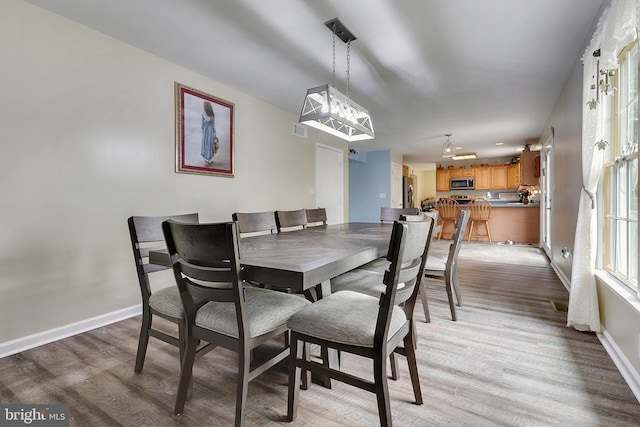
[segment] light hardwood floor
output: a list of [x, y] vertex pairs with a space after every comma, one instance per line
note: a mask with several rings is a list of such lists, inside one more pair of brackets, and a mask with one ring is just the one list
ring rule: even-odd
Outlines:
[[[464, 306], [458, 310], [459, 322], [451, 322], [444, 290], [438, 282], [427, 283], [433, 322], [423, 323], [421, 306], [417, 307], [419, 345], [417, 351], [424, 405], [415, 406], [405, 361], [400, 358], [401, 379], [389, 382], [394, 425], [399, 426], [634, 426], [640, 425], [640, 405], [593, 333], [578, 332], [566, 327], [566, 313], [554, 310], [551, 301], [566, 302], [569, 296], [539, 250], [529, 247], [509, 247], [472, 242], [463, 245], [459, 274]], [[72, 426], [232, 426], [235, 406], [236, 363], [232, 352], [215, 350], [195, 362], [193, 395], [181, 417], [173, 417], [172, 412], [178, 376], [177, 348], [151, 339], [144, 372], [139, 375], [133, 373], [140, 318], [134, 318], [5, 358], [0, 359], [0, 401], [4, 403], [66, 403], [70, 405]], [[378, 424], [375, 395], [338, 383], [330, 390], [314, 384], [308, 391], [301, 391], [298, 419], [292, 423], [285, 423], [287, 374], [285, 368], [277, 367], [250, 382], [246, 425], [251, 426], [372, 426]], [[372, 371], [361, 359], [345, 354], [342, 362], [345, 370], [366, 375]]]

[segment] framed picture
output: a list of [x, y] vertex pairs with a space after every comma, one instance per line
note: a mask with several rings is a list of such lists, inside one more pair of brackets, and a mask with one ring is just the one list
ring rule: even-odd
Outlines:
[[234, 149], [233, 133], [234, 113], [234, 104], [227, 101], [175, 82], [176, 158], [176, 172], [185, 173], [215, 175], [233, 177]]

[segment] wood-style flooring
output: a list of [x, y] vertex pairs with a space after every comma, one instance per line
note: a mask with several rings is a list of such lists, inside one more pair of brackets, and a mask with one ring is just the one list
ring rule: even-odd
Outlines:
[[[389, 382], [394, 425], [402, 426], [640, 426], [640, 405], [594, 334], [578, 332], [566, 326], [566, 313], [554, 309], [552, 302], [567, 302], [568, 294], [539, 250], [529, 247], [510, 247], [471, 242], [463, 245], [459, 273], [464, 306], [459, 309], [457, 322], [451, 322], [444, 288], [436, 281], [427, 282], [432, 322], [424, 323], [420, 305], [416, 309], [419, 342], [417, 352], [424, 405], [415, 405], [405, 361], [400, 357], [401, 379]], [[72, 426], [227, 426], [234, 424], [236, 369], [235, 354], [222, 349], [212, 351], [195, 363], [193, 396], [182, 415], [176, 418], [172, 413], [179, 371], [177, 348], [151, 339], [143, 373], [137, 375], [133, 373], [140, 318], [131, 319], [0, 359], [0, 403], [66, 403], [70, 405]], [[328, 389], [314, 384], [309, 390], [302, 390], [298, 418], [293, 424], [285, 421], [288, 377], [285, 368], [278, 366], [252, 381], [249, 385], [246, 426], [373, 426], [378, 424], [377, 407], [373, 394], [339, 383]], [[370, 374], [371, 369], [361, 358], [343, 355], [344, 370], [363, 375]]]

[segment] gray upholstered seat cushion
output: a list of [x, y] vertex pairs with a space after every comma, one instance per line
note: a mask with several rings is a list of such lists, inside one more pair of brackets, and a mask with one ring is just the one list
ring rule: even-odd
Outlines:
[[[285, 324], [290, 317], [302, 308], [311, 304], [301, 296], [260, 288], [246, 287], [245, 291], [250, 337], [256, 337], [269, 332]], [[238, 338], [238, 327], [236, 317], [235, 303], [208, 302], [198, 310], [195, 321], [196, 325], [231, 337]]]
[[378, 298], [383, 291], [385, 291], [385, 286], [383, 282], [383, 269], [381, 273], [358, 268], [331, 279], [331, 288], [332, 292], [335, 292], [347, 290], [362, 293]]
[[155, 310], [175, 318], [184, 318], [184, 313], [182, 303], [177, 286], [174, 285], [164, 288], [152, 293], [149, 299], [149, 306]]
[[442, 271], [446, 270], [446, 266], [448, 255], [429, 252], [425, 265], [425, 270], [431, 270]]
[[[287, 324], [292, 331], [339, 343], [368, 347], [373, 347], [373, 342], [379, 307], [379, 298], [352, 291], [341, 291], [332, 294], [300, 310], [290, 318]], [[392, 336], [407, 323], [406, 316], [402, 308], [394, 305], [389, 330], [388, 336]]]

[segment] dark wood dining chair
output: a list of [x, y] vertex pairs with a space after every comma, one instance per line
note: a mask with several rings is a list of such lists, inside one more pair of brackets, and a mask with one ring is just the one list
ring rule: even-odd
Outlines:
[[327, 217], [325, 208], [316, 208], [314, 209], [305, 209], [306, 214], [307, 226], [327, 225]]
[[273, 210], [264, 212], [241, 213], [237, 212], [232, 214], [232, 219], [237, 222], [238, 230], [241, 236], [248, 234], [264, 234], [268, 232], [272, 234], [277, 232], [277, 227]]
[[[464, 233], [470, 216], [470, 212], [464, 209], [459, 211], [456, 219], [454, 232], [450, 246], [446, 258], [435, 256], [428, 257], [425, 269], [425, 277], [430, 278], [443, 280], [444, 282], [449, 302], [452, 320], [457, 321], [456, 305], [462, 307], [462, 300], [458, 282], [457, 268], [458, 264], [458, 256], [460, 251]], [[426, 282], [421, 292], [426, 295]]]
[[302, 228], [303, 229], [307, 227], [307, 218], [306, 214], [305, 209], [298, 209], [300, 210], [282, 211], [275, 211], [275, 216], [278, 232], [282, 232], [284, 228], [289, 229], [283, 231], [289, 231], [294, 228], [298, 229]]
[[[235, 426], [244, 425], [248, 385], [250, 381], [288, 356], [290, 351], [286, 345], [280, 352], [257, 365], [251, 366], [251, 352], [260, 345], [288, 332], [287, 322], [291, 315], [311, 303], [299, 296], [244, 285], [239, 259], [239, 237], [236, 222], [208, 224], [186, 224], [167, 220], [162, 226], [171, 260], [175, 280], [179, 290], [186, 321], [186, 348], [182, 361], [179, 385], [174, 411], [177, 416], [183, 412], [192, 375], [196, 346], [200, 340], [236, 352], [238, 356], [238, 373], [236, 397]], [[197, 304], [196, 298], [203, 302]]]
[[[407, 359], [416, 404], [423, 404], [416, 359], [412, 316], [426, 258], [432, 221], [418, 222], [394, 222], [389, 248], [390, 267], [386, 273], [378, 278], [384, 289], [381, 295], [377, 297], [351, 291], [340, 291], [332, 294], [299, 311], [290, 318], [288, 324], [291, 331], [291, 351], [287, 419], [291, 421], [297, 417], [301, 373], [306, 377], [307, 371], [317, 373], [376, 394], [380, 425], [392, 426], [387, 375], [387, 361], [392, 353], [404, 355]], [[343, 370], [335, 369], [310, 359], [308, 350], [310, 343], [371, 359], [373, 366], [373, 380], [353, 375]]]
[[398, 221], [401, 215], [418, 215], [420, 211], [418, 208], [401, 208], [381, 207], [380, 217], [381, 223], [387, 222], [391, 222]]
[[[161, 223], [169, 219], [191, 223], [198, 223], [199, 217], [197, 213], [179, 215], [165, 216], [133, 216], [128, 218], [128, 223], [133, 253], [142, 299], [142, 321], [134, 371], [138, 373], [142, 372], [150, 336], [180, 348], [180, 360], [184, 352], [185, 319], [178, 290], [174, 285], [164, 288], [152, 293], [149, 275], [171, 268], [148, 263], [149, 251], [165, 248], [164, 236]], [[175, 336], [153, 328], [153, 316], [158, 316], [178, 325], [178, 330]]]

